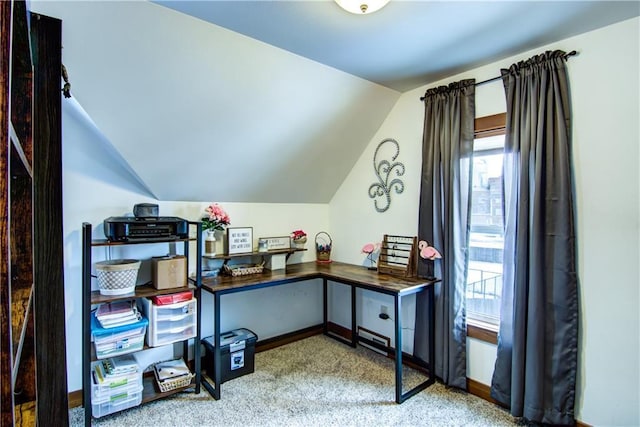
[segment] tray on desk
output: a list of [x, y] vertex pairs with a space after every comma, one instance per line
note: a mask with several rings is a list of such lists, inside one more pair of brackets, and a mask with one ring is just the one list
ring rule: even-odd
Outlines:
[[234, 277], [255, 274], [261, 274], [264, 270], [264, 262], [258, 264], [243, 264], [231, 265], [224, 264], [222, 268], [223, 274]]

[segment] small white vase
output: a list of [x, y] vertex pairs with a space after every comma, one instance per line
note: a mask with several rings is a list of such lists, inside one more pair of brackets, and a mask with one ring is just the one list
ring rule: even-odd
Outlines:
[[206, 233], [204, 241], [204, 256], [215, 256], [217, 247], [217, 240], [215, 234], [215, 230], [206, 230]]

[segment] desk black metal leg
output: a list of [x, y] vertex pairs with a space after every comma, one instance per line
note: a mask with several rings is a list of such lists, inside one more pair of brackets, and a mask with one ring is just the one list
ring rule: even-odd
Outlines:
[[401, 300], [400, 296], [396, 295], [394, 297], [394, 309], [395, 331], [395, 382], [396, 388], [395, 393], [396, 399], [396, 403], [400, 404], [403, 400], [402, 391], [402, 333], [401, 310]]
[[214, 309], [215, 313], [214, 316], [215, 320], [214, 331], [214, 341], [215, 345], [214, 350], [214, 378], [215, 392], [213, 397], [217, 400], [219, 400], [221, 395], [221, 359], [220, 336], [221, 335], [220, 328], [221, 315], [220, 310], [220, 300], [221, 296], [216, 292], [214, 295]]
[[356, 315], [356, 287], [351, 285], [351, 346], [355, 348], [357, 345], [358, 340], [356, 328], [356, 322], [357, 324]]
[[221, 395], [221, 387], [220, 383], [221, 377], [221, 360], [220, 337], [220, 296], [217, 292], [213, 294], [214, 300], [214, 330], [213, 341], [214, 345], [213, 356], [213, 377], [211, 372], [208, 372], [209, 376], [214, 382], [213, 386], [206, 380], [202, 377], [202, 385], [215, 400], [219, 400]]
[[[201, 390], [202, 377], [201, 374], [201, 343], [200, 339], [201, 335], [201, 322], [198, 318], [197, 329], [197, 334], [194, 340], [194, 369], [196, 374], [195, 383], [195, 393], [199, 394]], [[199, 287], [196, 291], [198, 316], [200, 319], [201, 313], [201, 295]], [[183, 354], [188, 355], [188, 341], [185, 341], [185, 346]]]
[[435, 358], [435, 309], [434, 286], [429, 286], [427, 290], [428, 294], [427, 294], [429, 306], [428, 311], [429, 325], [428, 329], [429, 355], [429, 374], [431, 383], [435, 382], [435, 365], [436, 367]]
[[323, 281], [323, 331], [324, 335], [328, 335], [328, 296], [327, 279], [322, 279]]

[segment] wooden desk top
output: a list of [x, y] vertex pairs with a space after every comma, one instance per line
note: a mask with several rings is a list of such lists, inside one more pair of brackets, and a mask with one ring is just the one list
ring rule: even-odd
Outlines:
[[286, 283], [321, 278], [364, 288], [383, 293], [404, 295], [418, 292], [424, 288], [434, 284], [439, 281], [419, 278], [409, 278], [384, 274], [380, 274], [376, 271], [369, 270], [365, 267], [356, 265], [337, 262], [325, 264], [320, 264], [315, 262], [310, 262], [287, 265], [286, 269], [270, 271], [265, 269], [264, 273], [233, 277], [221, 275], [202, 279], [202, 288], [212, 293], [227, 293]]

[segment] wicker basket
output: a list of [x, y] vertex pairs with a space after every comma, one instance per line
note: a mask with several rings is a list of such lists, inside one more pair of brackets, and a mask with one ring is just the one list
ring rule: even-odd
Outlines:
[[264, 268], [264, 261], [263, 263], [254, 265], [250, 265], [246, 264], [229, 266], [225, 264], [222, 268], [223, 274], [235, 277], [240, 276], [255, 274], [259, 274], [263, 272]]
[[154, 368], [154, 374], [159, 388], [161, 392], [166, 392], [180, 388], [189, 386], [192, 380], [195, 375], [191, 373], [163, 381], [159, 381], [156, 370]]
[[105, 295], [120, 295], [130, 293], [134, 291], [138, 272], [141, 262], [134, 259], [116, 259], [97, 262], [96, 265], [97, 278], [100, 294]]
[[[186, 387], [190, 385], [192, 380], [195, 375], [190, 372], [184, 361], [180, 359], [173, 360], [162, 362], [158, 362], [152, 365], [152, 368], [156, 381], [161, 392], [166, 392], [180, 388]], [[174, 372], [183, 372], [185, 373], [171, 378], [161, 379], [158, 373], [159, 365], [164, 369], [166, 363], [171, 364], [170, 370]]]
[[330, 257], [332, 244], [332, 240], [329, 234], [322, 231], [317, 233], [315, 237], [316, 253], [316, 257], [318, 262], [330, 262]]

